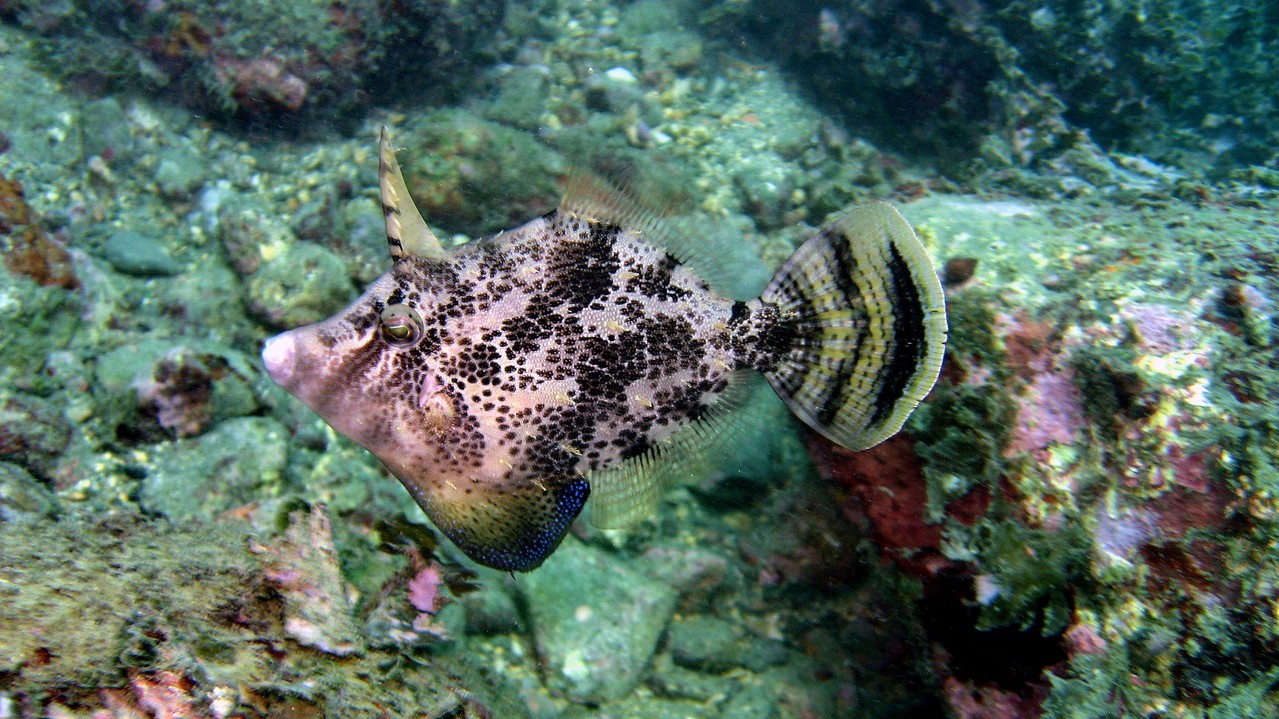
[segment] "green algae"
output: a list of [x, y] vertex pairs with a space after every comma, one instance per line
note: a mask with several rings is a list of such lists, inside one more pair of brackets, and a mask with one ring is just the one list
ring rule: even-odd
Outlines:
[[45, 287], [28, 277], [15, 275], [0, 269], [0, 305], [12, 328], [0, 338], [0, 383], [10, 386], [19, 379], [33, 378], [39, 375], [49, 353], [67, 347], [71, 342], [81, 322], [82, 299], [73, 293], [56, 287]]
[[986, 524], [987, 535], [979, 542], [978, 565], [993, 575], [997, 595], [984, 604], [977, 626], [980, 630], [1015, 624], [1022, 631], [1037, 629], [1043, 636], [1054, 636], [1061, 633], [1071, 621], [1071, 608], [1067, 587], [1083, 567], [1088, 547], [1086, 534], [1081, 527], [1070, 527], [1057, 531], [1036, 530], [1011, 521]]
[[20, 694], [30, 708], [69, 703], [93, 706], [102, 690], [173, 676], [183, 677], [189, 701], [204, 706], [215, 697], [228, 697], [247, 716], [276, 716], [282, 704], [329, 716], [370, 717], [426, 711], [442, 714], [481, 704], [502, 716], [524, 716], [523, 710], [503, 699], [492, 676], [458, 656], [418, 656], [406, 664], [397, 654], [367, 650], [344, 660], [294, 644], [273, 578], [249, 549], [253, 538], [246, 525], [230, 522], [176, 525], [123, 516], [95, 522], [1, 523], [0, 533], [0, 674], [5, 691]]

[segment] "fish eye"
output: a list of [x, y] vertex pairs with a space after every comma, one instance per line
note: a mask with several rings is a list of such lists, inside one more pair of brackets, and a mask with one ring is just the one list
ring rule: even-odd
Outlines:
[[380, 315], [380, 332], [383, 339], [389, 344], [396, 347], [405, 348], [413, 346], [421, 339], [424, 329], [423, 321], [417, 311], [405, 304], [394, 304], [386, 307]]

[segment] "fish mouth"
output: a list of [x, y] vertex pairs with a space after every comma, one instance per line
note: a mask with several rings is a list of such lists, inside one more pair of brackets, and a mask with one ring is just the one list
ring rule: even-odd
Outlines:
[[337, 379], [323, 361], [322, 351], [316, 340], [315, 327], [307, 326], [284, 332], [266, 340], [261, 351], [262, 364], [271, 380], [309, 407], [332, 427], [376, 454], [383, 443], [369, 418], [367, 398], [359, 389]]
[[261, 354], [261, 358], [269, 376], [275, 383], [292, 392], [297, 376], [297, 340], [294, 332], [286, 332], [270, 338], [265, 342]]

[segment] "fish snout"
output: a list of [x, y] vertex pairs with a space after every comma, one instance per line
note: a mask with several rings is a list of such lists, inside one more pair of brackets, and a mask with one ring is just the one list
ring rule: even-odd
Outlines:
[[275, 383], [287, 389], [290, 388], [296, 375], [297, 357], [297, 340], [294, 332], [286, 332], [270, 338], [265, 342], [261, 355], [268, 374]]

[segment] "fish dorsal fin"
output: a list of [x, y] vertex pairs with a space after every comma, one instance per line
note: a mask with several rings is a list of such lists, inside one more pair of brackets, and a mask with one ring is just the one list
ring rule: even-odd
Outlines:
[[412, 492], [432, 522], [470, 558], [486, 566], [507, 571], [529, 571], [539, 566], [558, 546], [590, 494], [589, 484], [581, 477], [566, 478], [529, 478], [508, 484], [492, 486], [474, 485], [471, 494], [440, 490], [423, 498], [416, 491]]
[[663, 249], [681, 263], [689, 265], [703, 281], [718, 291], [731, 284], [733, 273], [721, 260], [702, 228], [692, 227], [692, 222], [673, 216], [662, 208], [654, 207], [634, 193], [623, 174], [608, 178], [579, 168], [570, 172], [558, 210], [564, 214], [616, 225], [638, 233], [645, 242]]
[[759, 376], [744, 370], [732, 376], [726, 389], [702, 417], [692, 422], [642, 454], [609, 469], [593, 472], [588, 477], [591, 485], [590, 522], [599, 527], [609, 529], [625, 527], [654, 514], [666, 488], [676, 481], [703, 476], [721, 464], [734, 438], [738, 436], [746, 416], [740, 409], [751, 393], [752, 381]]
[[389, 137], [389, 130], [384, 126], [380, 133], [379, 152], [379, 175], [380, 197], [385, 219], [389, 251], [394, 261], [410, 256], [436, 259], [444, 257], [442, 245], [421, 216], [409, 193]]

